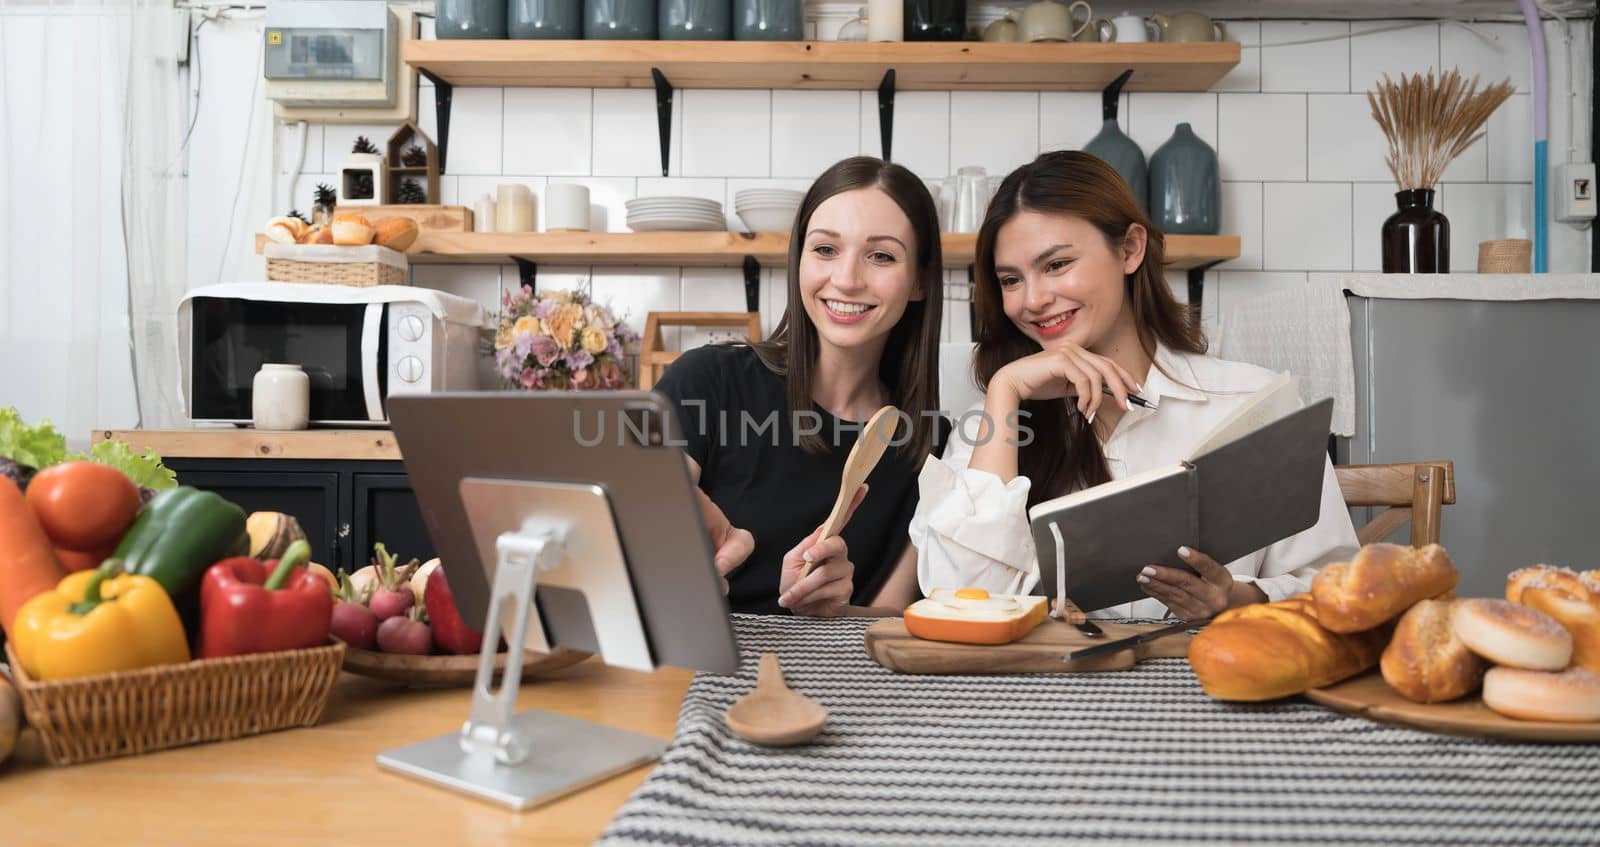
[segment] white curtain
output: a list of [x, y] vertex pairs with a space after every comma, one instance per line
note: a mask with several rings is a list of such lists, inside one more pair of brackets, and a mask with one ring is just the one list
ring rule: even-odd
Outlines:
[[0, 1], [0, 224], [0, 405], [15, 405], [27, 420], [50, 419], [77, 446], [95, 429], [166, 425], [178, 420], [169, 389], [177, 380], [165, 374], [173, 354], [172, 305], [184, 285], [184, 211], [180, 149], [184, 91], [178, 50], [184, 38], [169, 0], [81, 0], [77, 2]]

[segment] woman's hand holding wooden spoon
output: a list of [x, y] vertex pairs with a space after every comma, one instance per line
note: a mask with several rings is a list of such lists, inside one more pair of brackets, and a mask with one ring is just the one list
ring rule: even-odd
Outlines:
[[[837, 535], [818, 540], [824, 526], [820, 526], [785, 555], [780, 576], [778, 604], [797, 614], [819, 616], [838, 616], [848, 605], [853, 593], [853, 566], [848, 557], [848, 548], [843, 538]], [[868, 487], [864, 484], [857, 489], [841, 524], [846, 522], [866, 496]]]

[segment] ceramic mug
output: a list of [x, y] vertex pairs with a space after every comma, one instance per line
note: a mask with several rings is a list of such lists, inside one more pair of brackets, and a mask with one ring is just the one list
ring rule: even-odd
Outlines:
[[991, 23], [985, 28], [982, 38], [984, 42], [1015, 42], [1020, 40], [1020, 31], [1014, 10], [1008, 10], [1003, 17]]
[[1074, 24], [1077, 10], [1081, 7], [1084, 13], [1085, 23], [1080, 26], [1086, 27], [1088, 18], [1093, 14], [1089, 4], [1083, 0], [1077, 0], [1069, 5], [1053, 0], [1039, 0], [1024, 9], [1019, 25], [1019, 34], [1022, 41], [1030, 42], [1070, 40], [1079, 27]]
[[252, 387], [252, 416], [255, 429], [281, 431], [306, 429], [309, 422], [309, 401], [310, 387], [309, 378], [300, 365], [268, 363], [262, 365], [253, 378]]
[[1150, 14], [1149, 20], [1156, 25], [1161, 42], [1206, 42], [1227, 40], [1226, 25], [1197, 12], [1185, 11], [1176, 13], [1169, 17], [1159, 13]]
[[1126, 14], [1115, 17], [1111, 22], [1114, 28], [1114, 41], [1121, 43], [1143, 43], [1151, 40], [1150, 31], [1153, 25], [1147, 20], [1136, 15]]
[[1081, 28], [1073, 37], [1073, 41], [1082, 43], [1101, 42], [1116, 42], [1117, 27], [1109, 20], [1103, 17], [1089, 23]]
[[586, 185], [572, 183], [552, 183], [545, 190], [545, 211], [546, 231], [588, 231], [590, 227], [590, 192]]

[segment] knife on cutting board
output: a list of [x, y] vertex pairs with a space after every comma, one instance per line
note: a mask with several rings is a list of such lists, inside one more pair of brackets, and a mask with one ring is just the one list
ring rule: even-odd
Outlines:
[[1094, 657], [1133, 649], [1142, 644], [1177, 633], [1200, 628], [1204, 623], [1177, 622], [1177, 623], [1139, 634], [1114, 640], [1077, 650], [1062, 656], [1062, 663], [1068, 663]]

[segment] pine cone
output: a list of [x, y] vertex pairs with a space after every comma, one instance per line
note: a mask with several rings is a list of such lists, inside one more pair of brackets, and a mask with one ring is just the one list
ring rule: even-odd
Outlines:
[[401, 155], [402, 164], [406, 166], [421, 167], [427, 165], [427, 155], [423, 148], [417, 145], [411, 145], [404, 149]]
[[404, 178], [401, 183], [394, 202], [401, 204], [422, 204], [427, 202], [427, 197], [422, 187], [414, 180], [410, 178]]
[[364, 172], [354, 176], [352, 188], [349, 199], [375, 199], [374, 182], [371, 172]]
[[358, 136], [352, 148], [352, 153], [359, 154], [378, 154], [379, 151], [366, 136]]
[[308, 218], [296, 209], [292, 209], [287, 213], [286, 217], [296, 218], [304, 222], [309, 225], [311, 222]]
[[326, 184], [320, 183], [316, 187], [314, 197], [315, 204], [328, 208], [333, 208], [336, 204], [336, 192], [332, 187]]

